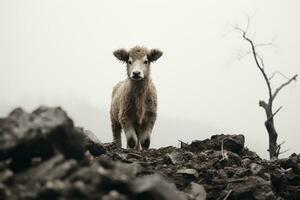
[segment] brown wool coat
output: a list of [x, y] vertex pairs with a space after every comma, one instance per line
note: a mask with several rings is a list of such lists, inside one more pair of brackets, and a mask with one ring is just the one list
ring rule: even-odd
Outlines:
[[[155, 87], [150, 77], [150, 64], [160, 58], [163, 53], [158, 49], [153, 49], [149, 50], [143, 47], [135, 46], [128, 51], [124, 49], [118, 49], [112, 54], [119, 60], [127, 64], [127, 79], [119, 83], [113, 88], [111, 108], [110, 112], [114, 142], [121, 148], [121, 131], [124, 130], [127, 141], [127, 146], [131, 148], [135, 147], [139, 150], [141, 146], [144, 149], [148, 149], [150, 144], [150, 138], [157, 114], [157, 96]], [[143, 76], [142, 79], [137, 81], [132, 78], [133, 62], [139, 61]]]
[[114, 139], [118, 146], [121, 146], [121, 139], [120, 135], [121, 129], [125, 129], [129, 127], [129, 126], [133, 126], [136, 132], [138, 139], [144, 131], [152, 131], [152, 129], [156, 120], [157, 106], [157, 99], [156, 90], [154, 85], [151, 79], [148, 78], [139, 82], [135, 82], [129, 79], [126, 80], [119, 83], [114, 87], [112, 95], [112, 101], [110, 114], [111, 114], [112, 127], [114, 134]]

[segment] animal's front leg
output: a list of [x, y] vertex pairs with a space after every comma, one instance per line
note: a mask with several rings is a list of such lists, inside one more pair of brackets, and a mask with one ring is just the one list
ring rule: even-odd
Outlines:
[[149, 149], [150, 145], [150, 138], [152, 130], [146, 130], [142, 132], [140, 137], [140, 141], [142, 149]]
[[138, 139], [134, 128], [132, 127], [126, 127], [128, 128], [124, 128], [124, 131], [126, 136], [127, 144], [127, 149], [128, 147], [131, 148], [135, 148], [138, 144]]
[[[142, 131], [139, 138], [141, 145], [142, 149], [149, 149], [150, 145], [150, 139], [153, 127], [156, 120], [156, 112], [151, 112], [147, 113], [147, 120], [145, 120], [145, 122], [142, 127]], [[156, 110], [156, 108], [153, 108], [153, 110]]]

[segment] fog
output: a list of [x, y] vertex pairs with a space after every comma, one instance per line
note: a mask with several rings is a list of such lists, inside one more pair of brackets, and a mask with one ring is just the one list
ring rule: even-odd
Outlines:
[[[91, 129], [104, 143], [112, 140], [109, 117], [109, 110], [112, 87], [119, 81], [126, 78], [125, 65], [117, 61], [112, 55], [112, 51], [118, 48], [128, 48], [138, 45], [154, 48], [159, 48], [165, 53], [152, 67], [152, 76], [158, 92], [158, 117], [153, 133], [151, 146], [155, 148], [168, 145], [178, 146], [178, 140], [189, 142], [196, 139], [204, 139], [214, 134], [226, 133], [230, 134], [237, 133], [244, 134], [246, 138], [246, 145], [263, 157], [267, 157], [268, 136], [264, 126], [265, 116], [264, 110], [258, 106], [258, 101], [267, 99], [267, 87], [251, 56], [238, 60], [239, 53], [248, 51], [249, 47], [240, 34], [232, 30], [232, 25], [238, 25], [242, 27], [246, 25], [245, 14], [253, 16], [249, 33], [251, 38], [259, 43], [272, 41], [275, 37], [273, 45], [258, 48], [263, 56], [267, 72], [280, 71], [289, 76], [300, 72], [300, 37], [299, 18], [300, 2], [295, 0], [285, 1], [238, 0], [216, 1], [180, 1], [162, 0], [98, 1], [58, 0], [44, 1], [34, 0], [1, 0], [0, 5], [0, 116], [5, 117], [14, 107], [22, 107], [30, 112], [40, 105], [62, 106], [74, 120], [76, 125]], [[274, 109], [283, 106], [282, 110], [276, 115], [275, 124], [279, 135], [278, 142], [286, 141], [282, 149], [291, 149], [284, 157], [293, 152], [300, 152], [298, 123], [300, 118], [300, 84], [296, 82], [283, 89], [275, 102]], [[285, 79], [278, 75], [273, 82], [273, 88], [277, 87]]]

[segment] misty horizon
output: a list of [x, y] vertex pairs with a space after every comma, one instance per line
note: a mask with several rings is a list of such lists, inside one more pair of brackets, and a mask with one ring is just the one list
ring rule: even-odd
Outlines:
[[[61, 106], [74, 121], [76, 126], [81, 126], [95, 133], [102, 142], [112, 142], [112, 134], [110, 126], [109, 113], [112, 89], [115, 84], [126, 78], [125, 65], [116, 60], [112, 53], [117, 48], [130, 48], [137, 45], [160, 49], [165, 53], [152, 67], [152, 78], [158, 92], [158, 118], [153, 131], [151, 147], [156, 148], [170, 145], [177, 146], [179, 140], [190, 142], [194, 140], [204, 140], [214, 134], [244, 134], [246, 141], [246, 145], [264, 158], [268, 158], [268, 134], [264, 127], [265, 115], [264, 110], [258, 106], [259, 100], [267, 100], [267, 88], [250, 54], [239, 61], [238, 55], [250, 49], [238, 32], [232, 31], [232, 25], [246, 26], [245, 13], [254, 16], [251, 20], [250, 35], [259, 43], [269, 42], [274, 38], [274, 45], [260, 48], [268, 74], [279, 71], [289, 76], [299, 73], [300, 31], [298, 24], [300, 3], [292, 0], [288, 4], [275, 1], [206, 1], [192, 1], [187, 4], [182, 1], [133, 1], [129, 3], [121, 1], [91, 1], [83, 3], [83, 1], [22, 1], [14, 0], [0, 2], [0, 90], [2, 94], [0, 101], [0, 118], [5, 116], [16, 107], [21, 107], [30, 112], [40, 105]], [[300, 150], [298, 143], [299, 137], [297, 126], [300, 118], [300, 97], [299, 82], [294, 82], [282, 91], [275, 102], [274, 109], [283, 106], [282, 110], [276, 115], [275, 124], [279, 135], [278, 143], [285, 141], [283, 149], [291, 149], [283, 157]], [[285, 79], [279, 76], [274, 80], [273, 89], [277, 87]]]

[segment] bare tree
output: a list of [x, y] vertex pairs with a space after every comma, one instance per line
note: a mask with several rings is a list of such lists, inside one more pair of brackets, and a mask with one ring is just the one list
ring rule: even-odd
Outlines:
[[[243, 56], [252, 54], [255, 62], [255, 64], [258, 69], [263, 77], [268, 89], [268, 95], [269, 97], [267, 101], [261, 100], [259, 102], [259, 106], [265, 110], [266, 116], [265, 126], [267, 130], [269, 137], [269, 150], [268, 148], [270, 159], [278, 158], [279, 154], [284, 153], [281, 150], [281, 146], [284, 142], [280, 144], [277, 143], [278, 134], [275, 128], [274, 121], [275, 115], [281, 110], [282, 106], [278, 108], [274, 113], [273, 110], [273, 103], [278, 94], [281, 90], [292, 82], [296, 80], [298, 74], [291, 77], [287, 77], [282, 73], [278, 71], [273, 72], [271, 76], [268, 76], [265, 70], [265, 65], [262, 56], [258, 53], [257, 48], [261, 46], [272, 45], [272, 42], [268, 43], [263, 43], [257, 44], [247, 35], [250, 24], [250, 19], [251, 18], [247, 17], [248, 21], [245, 29], [240, 28], [238, 25], [233, 28], [238, 31], [242, 34], [242, 38], [250, 45], [251, 50]], [[280, 75], [286, 79], [280, 86], [276, 88], [274, 93], [271, 86], [271, 82], [275, 75]]]

